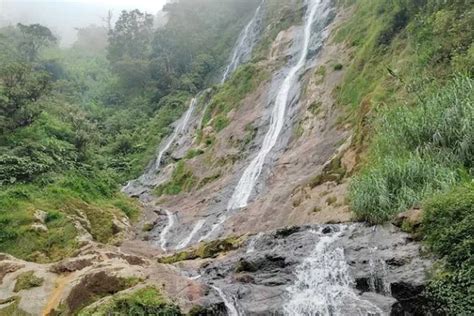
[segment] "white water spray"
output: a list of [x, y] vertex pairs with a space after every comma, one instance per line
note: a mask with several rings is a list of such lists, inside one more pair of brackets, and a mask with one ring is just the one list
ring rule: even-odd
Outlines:
[[290, 300], [284, 307], [285, 315], [298, 316], [371, 315], [383, 315], [382, 310], [370, 302], [362, 299], [354, 292], [353, 287], [354, 283], [349, 273], [349, 268], [346, 262], [343, 249], [332, 247], [332, 245], [343, 233], [343, 229], [340, 232], [329, 235], [321, 235], [320, 239], [311, 255], [304, 260], [297, 269], [296, 276], [296, 283], [287, 289], [290, 296]]
[[205, 224], [205, 220], [203, 219], [202, 219], [198, 221], [189, 235], [180, 243], [179, 243], [175, 249], [178, 250], [186, 248], [193, 239], [198, 232], [203, 226]]
[[210, 286], [216, 291], [223, 301], [226, 307], [229, 316], [241, 316], [242, 314], [236, 305], [234, 305], [233, 300], [232, 298], [228, 298], [221, 289], [213, 285]]
[[137, 183], [143, 186], [151, 186], [156, 185], [156, 172], [160, 169], [162, 162], [164, 154], [168, 152], [178, 135], [180, 135], [186, 132], [188, 128], [188, 124], [197, 102], [197, 98], [195, 96], [191, 101], [188, 109], [179, 121], [176, 126], [172, 134], [160, 149], [158, 153], [157, 157], [150, 165], [147, 169], [138, 179], [130, 181], [122, 188], [122, 192], [128, 193], [133, 192], [133, 188]]
[[270, 121], [270, 127], [265, 136], [262, 147], [256, 157], [253, 159], [245, 170], [227, 206], [227, 210], [239, 209], [247, 206], [249, 198], [255, 186], [257, 180], [261, 173], [266, 158], [275, 145], [282, 130], [284, 125], [286, 109], [289, 102], [290, 91], [296, 79], [298, 74], [305, 64], [308, 53], [311, 36], [311, 29], [317, 13], [321, 0], [311, 0], [308, 9], [305, 20], [304, 33], [304, 39], [300, 57], [296, 65], [292, 67], [278, 90], [279, 92], [276, 98]]
[[388, 271], [386, 262], [383, 259], [376, 257], [377, 247], [373, 247], [375, 248], [370, 248], [369, 269], [370, 267], [369, 290], [375, 293], [380, 293], [384, 295], [391, 295], [391, 286], [387, 279]]
[[265, 233], [261, 232], [259, 233], [251, 239], [248, 245], [246, 253], [249, 254], [255, 252], [255, 248], [256, 242], [262, 238], [264, 234]]
[[176, 128], [166, 144], [160, 151], [153, 166], [152, 171], [154, 173], [159, 170], [162, 162], [163, 156], [169, 149], [175, 140], [177, 136], [183, 134], [187, 129], [189, 120], [193, 112], [197, 102], [197, 98], [192, 98], [189, 108], [186, 112], [183, 118]]
[[237, 42], [233, 50], [232, 57], [230, 62], [226, 68], [222, 78], [221, 83], [224, 83], [228, 78], [237, 68], [240, 64], [246, 61], [250, 56], [255, 41], [258, 33], [258, 19], [260, 15], [261, 8], [264, 1], [263, 1], [257, 9], [254, 15], [250, 21], [245, 27], [242, 31]]
[[167, 243], [167, 238], [166, 240], [167, 235], [175, 223], [175, 215], [171, 212], [169, 210], [165, 210], [165, 212], [167, 216], [168, 222], [166, 226], [162, 231], [160, 234], [160, 242], [161, 248], [163, 251], [167, 251], [166, 245]]

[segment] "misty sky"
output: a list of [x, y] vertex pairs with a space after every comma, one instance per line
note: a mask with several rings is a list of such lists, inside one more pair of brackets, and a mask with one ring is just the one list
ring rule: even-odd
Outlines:
[[106, 16], [109, 9], [114, 12], [114, 18], [117, 18], [121, 10], [128, 10], [137, 8], [150, 13], [155, 14], [160, 10], [167, 1], [165, 0], [0, 0], [0, 26], [15, 24], [19, 22], [28, 24], [39, 23], [48, 26], [54, 33], [60, 37], [62, 46], [69, 46], [75, 41], [76, 35], [74, 28], [86, 26], [91, 24], [102, 25], [103, 23], [102, 18]]

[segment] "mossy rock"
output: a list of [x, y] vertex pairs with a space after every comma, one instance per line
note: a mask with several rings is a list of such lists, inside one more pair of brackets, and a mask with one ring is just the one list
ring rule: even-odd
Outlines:
[[171, 264], [182, 261], [188, 260], [212, 258], [216, 258], [219, 254], [238, 249], [242, 243], [242, 239], [237, 237], [229, 237], [225, 239], [217, 240], [208, 242], [204, 242], [200, 243], [197, 247], [192, 249], [183, 251], [170, 256], [158, 258], [158, 262], [167, 264]]
[[341, 157], [342, 156], [338, 156], [323, 168], [322, 173], [316, 176], [311, 180], [309, 184], [310, 188], [314, 188], [324, 183], [331, 182], [335, 182], [339, 184], [344, 178], [346, 174], [346, 169], [342, 166]]
[[254, 272], [258, 271], [258, 267], [255, 264], [244, 259], [240, 259], [240, 260], [237, 265], [235, 270], [237, 273], [244, 272]]
[[27, 290], [32, 288], [41, 286], [43, 284], [44, 280], [43, 278], [35, 276], [34, 271], [26, 271], [28, 272], [21, 273], [17, 278], [14, 288], [14, 292], [18, 292], [22, 290]]

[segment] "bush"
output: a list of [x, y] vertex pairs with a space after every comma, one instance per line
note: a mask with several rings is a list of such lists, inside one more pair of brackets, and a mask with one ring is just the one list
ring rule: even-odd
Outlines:
[[379, 157], [389, 154], [394, 151], [408, 150], [412, 152], [431, 153], [444, 157], [450, 161], [454, 160], [468, 168], [473, 168], [474, 146], [474, 79], [461, 76], [456, 78], [424, 101], [412, 106], [403, 105], [383, 112], [375, 141], [376, 153]]
[[465, 263], [473, 259], [474, 243], [474, 184], [473, 182], [456, 187], [448, 193], [433, 197], [424, 203], [423, 232], [425, 240], [433, 252], [445, 259], [449, 268], [459, 268]]
[[460, 269], [452, 272], [440, 271], [429, 283], [426, 290], [426, 295], [432, 305], [432, 309], [443, 315], [474, 315], [474, 299], [472, 293], [472, 289], [474, 286], [474, 270], [472, 262], [470, 266], [465, 265]]
[[14, 292], [18, 292], [22, 290], [26, 290], [34, 287], [38, 287], [42, 285], [44, 281], [44, 279], [36, 276], [34, 275], [34, 271], [30, 271], [22, 273], [17, 277], [17, 279], [14, 288]]
[[197, 180], [190, 169], [186, 165], [184, 161], [179, 161], [176, 166], [173, 172], [170, 180], [166, 183], [159, 186], [155, 189], [155, 195], [160, 196], [164, 194], [171, 195], [176, 195], [184, 191], [186, 192], [191, 190], [194, 186], [196, 184]]
[[147, 288], [140, 289], [130, 294], [126, 294], [118, 295], [109, 302], [110, 303], [101, 304], [94, 308], [87, 308], [78, 313], [80, 316], [95, 315], [164, 315], [175, 316], [182, 315], [178, 307], [168, 302], [158, 290], [152, 287], [145, 287]]
[[474, 263], [473, 259], [474, 245], [474, 183], [470, 182], [454, 188], [451, 192], [431, 198], [424, 205], [423, 230], [425, 241], [432, 251], [440, 257], [440, 266], [434, 277], [430, 282], [426, 291], [428, 296], [435, 305], [434, 308], [449, 315], [474, 315], [474, 298], [471, 291], [474, 286]]
[[457, 175], [451, 168], [445, 167], [439, 164], [434, 160], [427, 158], [423, 158], [416, 154], [403, 158], [398, 158], [388, 157], [376, 165], [365, 171], [354, 178], [350, 186], [350, 199], [352, 208], [359, 219], [368, 221], [372, 223], [381, 223], [390, 219], [393, 215], [406, 210], [414, 206], [424, 198], [438, 191], [446, 190], [457, 181]]
[[404, 211], [420, 202], [434, 193], [448, 189], [461, 179], [462, 175], [472, 173], [474, 152], [474, 103], [473, 80], [465, 77], [458, 77], [425, 101], [413, 106], [401, 106], [381, 112], [369, 157], [373, 163], [365, 168], [351, 183], [351, 206], [359, 218], [370, 222], [379, 223], [390, 219], [392, 215]]

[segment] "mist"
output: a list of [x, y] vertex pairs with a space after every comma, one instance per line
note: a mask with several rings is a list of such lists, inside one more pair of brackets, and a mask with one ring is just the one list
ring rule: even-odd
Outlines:
[[61, 47], [69, 47], [77, 40], [77, 32], [76, 28], [82, 28], [90, 25], [105, 26], [104, 18], [108, 15], [109, 9], [113, 14], [113, 22], [117, 19], [122, 10], [129, 10], [138, 9], [156, 15], [167, 1], [166, 0], [144, 1], [133, 1], [129, 0], [117, 1], [96, 1], [80, 0], [76, 1], [60, 0], [53, 1], [15, 0], [0, 0], [0, 27], [18, 24], [16, 23], [31, 24], [38, 23], [47, 26], [59, 38]]

